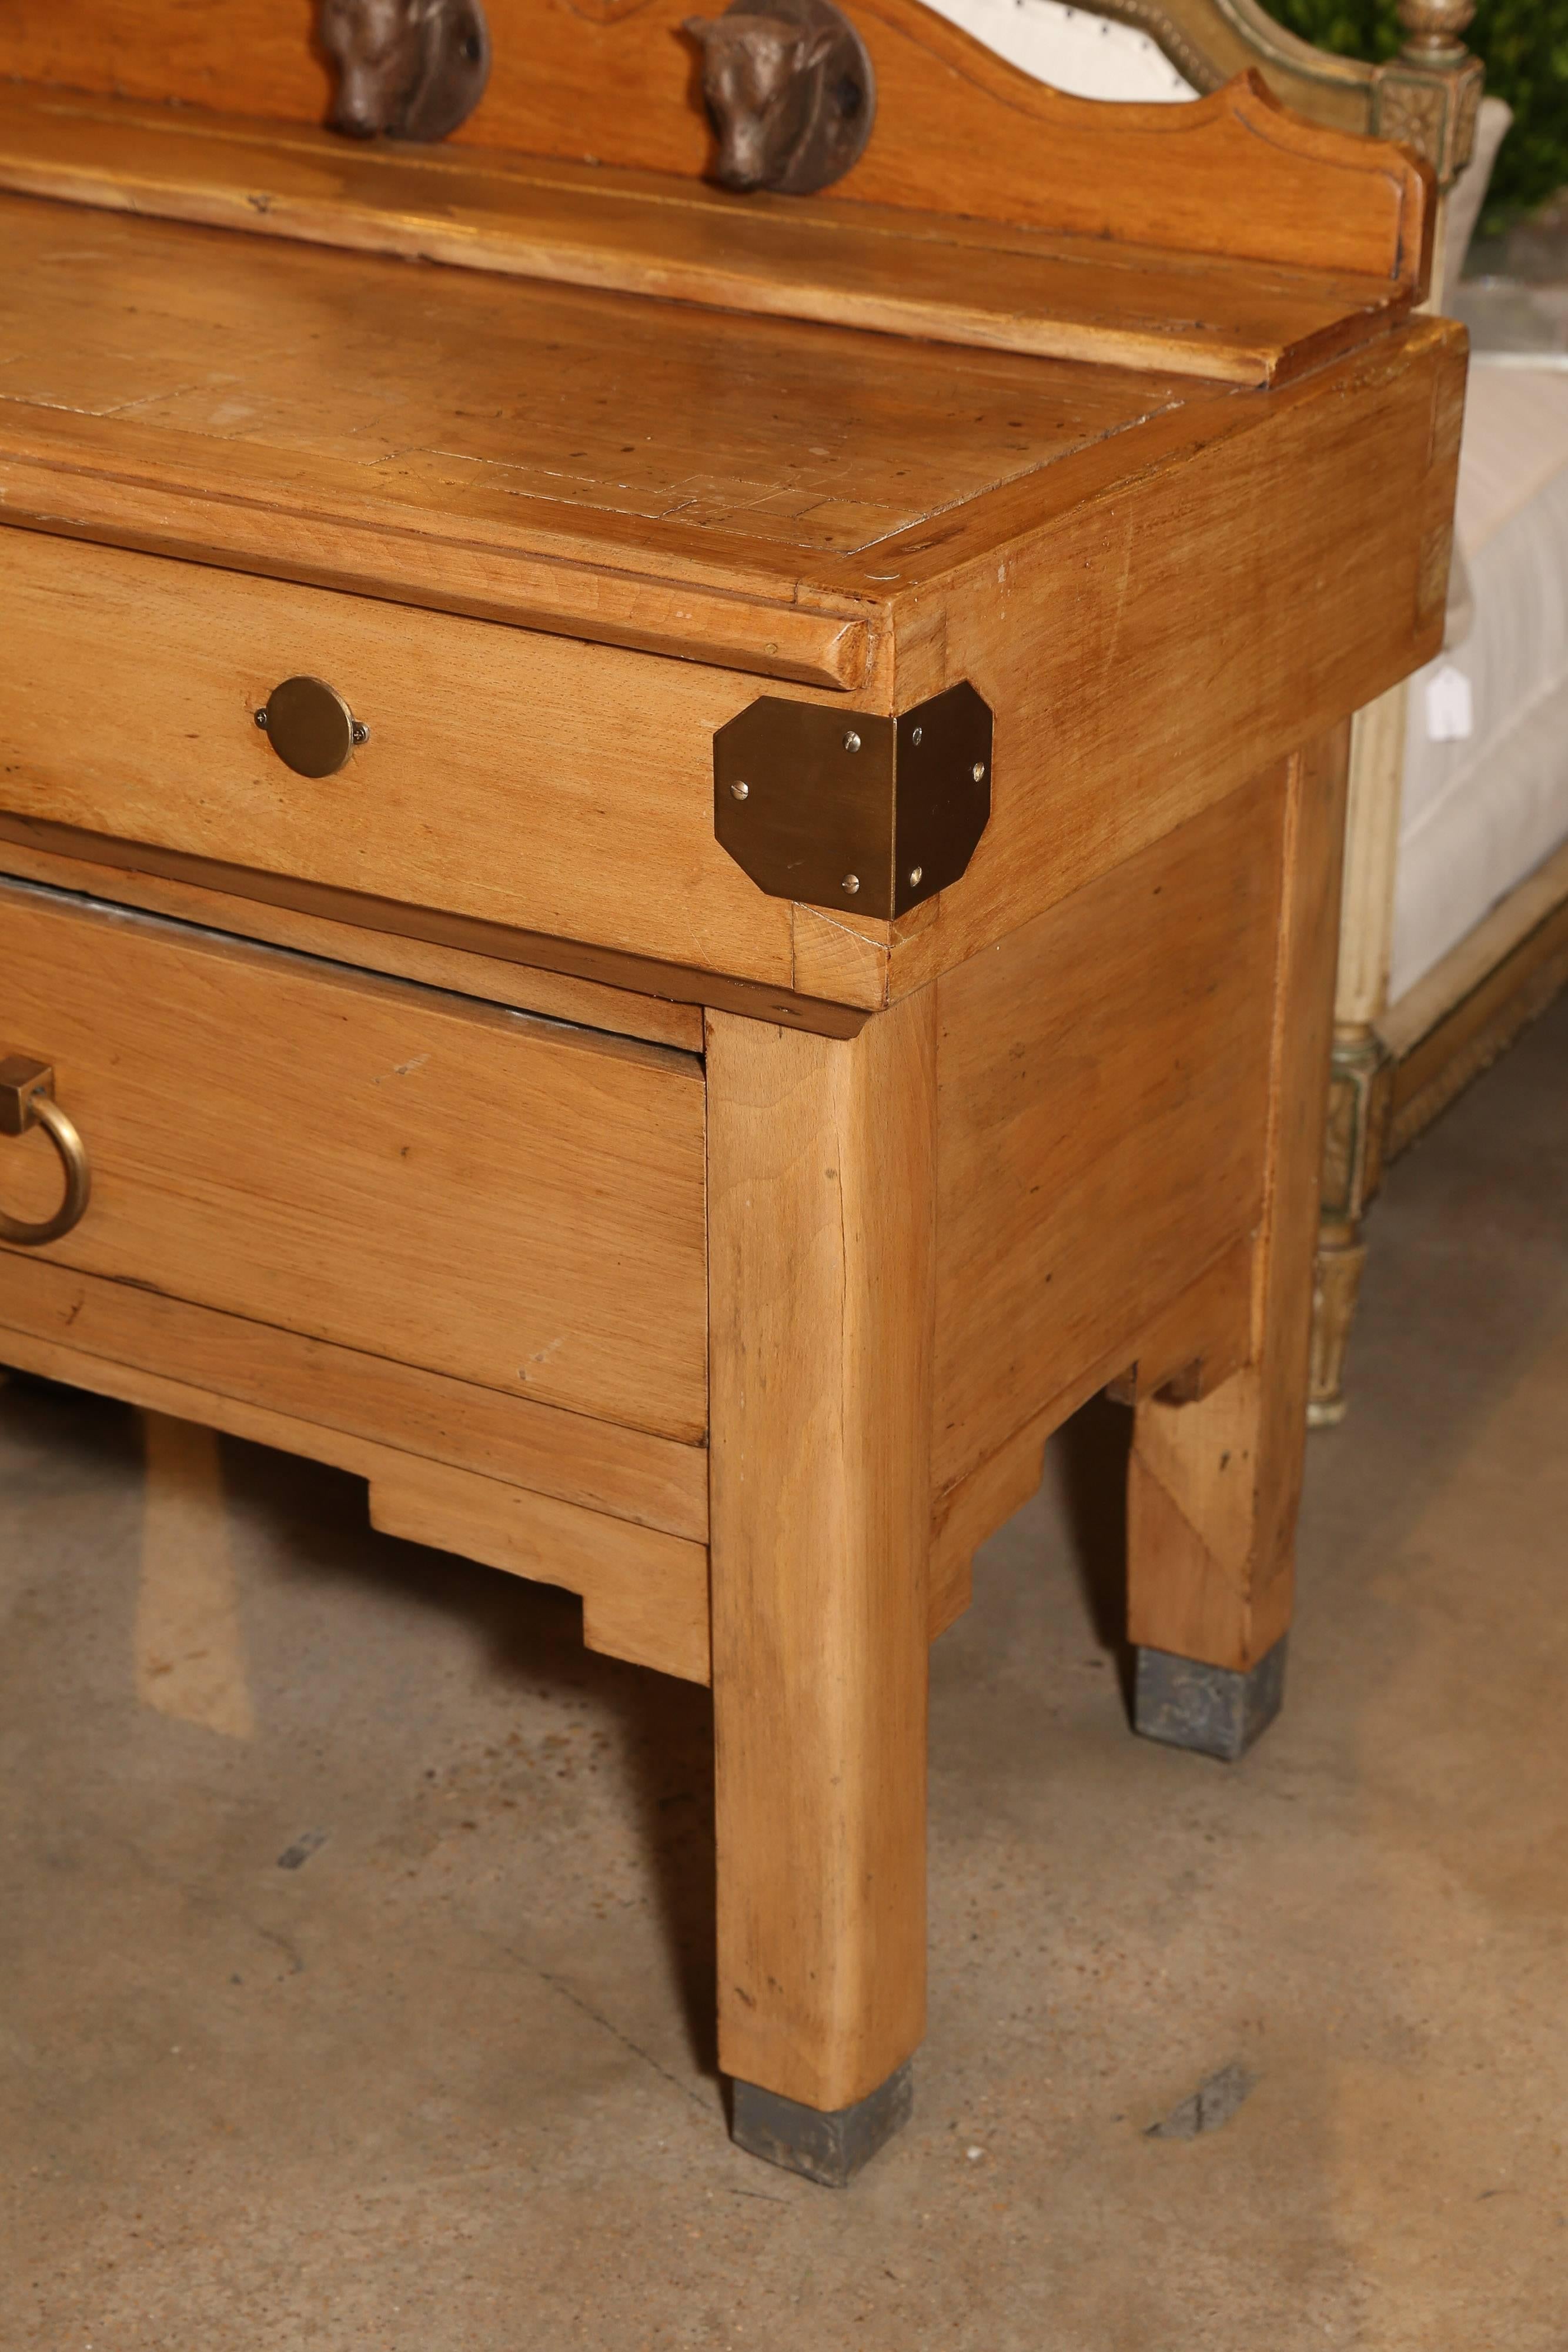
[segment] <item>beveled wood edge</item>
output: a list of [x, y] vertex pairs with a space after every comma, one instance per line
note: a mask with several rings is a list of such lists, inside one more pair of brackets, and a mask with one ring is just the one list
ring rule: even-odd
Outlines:
[[632, 990], [384, 930], [372, 931], [348, 922], [148, 873], [118, 868], [5, 837], [8, 820], [0, 814], [0, 878], [11, 877], [101, 901], [130, 905], [147, 912], [431, 987], [702, 1056], [704, 1035], [701, 1006], [648, 996]]
[[1406, 1149], [1568, 986], [1568, 848], [1567, 844], [1513, 891], [1418, 983], [1373, 1024], [1395, 1061], [1385, 1161]]
[[478, 956], [559, 973], [646, 996], [732, 1012], [781, 1026], [843, 1039], [858, 1034], [872, 1009], [825, 999], [549, 935], [510, 930], [501, 925], [153, 847], [0, 811], [0, 845], [12, 843], [132, 878], [139, 873], [216, 892], [235, 902], [272, 905], [350, 926], [368, 936], [383, 933], [465, 950]]
[[[557, 1557], [562, 1530], [569, 1530], [578, 1550], [575, 1566], [557, 1558], [563, 1575], [547, 1579], [582, 1595], [585, 1615], [599, 1603], [593, 1646], [617, 1656], [616, 1631], [629, 1558], [643, 1568], [643, 1606], [639, 1610], [632, 1659], [687, 1679], [706, 1680], [706, 1660], [695, 1658], [686, 1626], [697, 1612], [691, 1606], [674, 1612], [676, 1642], [662, 1655], [645, 1639], [646, 1596], [674, 1582], [682, 1601], [698, 1604], [706, 1616], [707, 1558], [706, 1547], [496, 1479], [425, 1463], [421, 1457], [99, 1357], [0, 1325], [0, 1357], [14, 1369], [318, 1461], [365, 1479], [371, 1487], [371, 1522], [396, 1535], [403, 1528], [382, 1521], [374, 1507], [378, 1481], [400, 1496], [428, 1469], [439, 1471], [447, 1496], [441, 1517], [444, 1540], [422, 1531], [407, 1538], [453, 1549], [463, 1525], [449, 1498], [465, 1490], [478, 1521], [499, 1502], [538, 1520], [541, 1544]], [[601, 1549], [606, 1565], [602, 1591], [592, 1561]], [[491, 1563], [520, 1574], [509, 1560]]]
[[0, 1334], [16, 1333], [133, 1370], [153, 1346], [161, 1359], [203, 1373], [187, 1384], [233, 1403], [309, 1423], [349, 1443], [369, 1443], [530, 1489], [558, 1500], [690, 1540], [706, 1542], [708, 1463], [705, 1447], [486, 1388], [462, 1379], [218, 1309], [136, 1283], [83, 1271], [57, 1258], [0, 1248]]
[[691, 580], [633, 572], [609, 537], [591, 561], [475, 541], [468, 517], [442, 531], [422, 509], [330, 515], [329, 499], [295, 509], [201, 481], [139, 479], [120, 463], [7, 447], [26, 419], [0, 414], [0, 524], [354, 593], [841, 693], [865, 686], [874, 668], [875, 633], [866, 621], [760, 600]]

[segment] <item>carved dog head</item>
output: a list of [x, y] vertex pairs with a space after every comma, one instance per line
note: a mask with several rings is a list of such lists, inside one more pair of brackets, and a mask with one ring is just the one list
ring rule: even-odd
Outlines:
[[682, 28], [702, 49], [704, 101], [719, 143], [716, 174], [722, 184], [739, 191], [767, 187], [800, 193], [827, 184], [856, 159], [869, 132], [872, 103], [871, 65], [852, 28], [835, 8], [789, 0], [773, 8], [739, 2], [719, 19], [686, 18]]
[[379, 135], [425, 141], [444, 137], [468, 117], [483, 91], [489, 71], [490, 44], [480, 0], [320, 0], [319, 37], [339, 71], [339, 89], [331, 121], [338, 129], [359, 138]]

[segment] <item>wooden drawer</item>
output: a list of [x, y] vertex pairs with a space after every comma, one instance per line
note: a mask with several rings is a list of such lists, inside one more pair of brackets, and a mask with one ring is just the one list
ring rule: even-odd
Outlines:
[[[0, 884], [0, 1047], [53, 1064], [58, 1100], [78, 1125], [93, 1163], [92, 1203], [76, 1230], [43, 1250], [5, 1252], [0, 1262], [45, 1259], [264, 1324], [689, 1444], [706, 1429], [705, 1112], [702, 1066], [697, 1059], [14, 883]], [[15, 1217], [42, 1220], [59, 1200], [60, 1171], [44, 1135], [0, 1142], [0, 1205]]]
[[[694, 664], [25, 530], [0, 530], [0, 809], [185, 855], [788, 987], [792, 982], [789, 907], [760, 891], [713, 838], [712, 735], [770, 683]], [[332, 684], [370, 734], [340, 773], [316, 781], [293, 772], [271, 747], [253, 716], [281, 680], [303, 671]]]

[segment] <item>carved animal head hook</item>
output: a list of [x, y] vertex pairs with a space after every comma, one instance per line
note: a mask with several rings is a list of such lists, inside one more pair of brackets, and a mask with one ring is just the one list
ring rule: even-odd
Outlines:
[[320, 0], [319, 26], [321, 42], [339, 70], [339, 89], [332, 117], [334, 127], [354, 137], [385, 135], [403, 140], [435, 141], [449, 135], [473, 112], [486, 85], [490, 65], [490, 42], [481, 0]]
[[825, 187], [844, 174], [864, 151], [875, 115], [875, 84], [871, 60], [855, 28], [830, 0], [736, 0], [717, 19], [688, 17], [682, 27], [702, 51], [704, 100], [719, 145], [715, 176], [727, 187], [805, 194]]

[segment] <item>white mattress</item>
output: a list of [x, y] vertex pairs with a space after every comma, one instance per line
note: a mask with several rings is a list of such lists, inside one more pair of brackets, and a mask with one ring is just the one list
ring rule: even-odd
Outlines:
[[[1458, 534], [1469, 565], [1475, 615], [1469, 635], [1413, 681], [1406, 752], [1390, 994], [1396, 1002], [1505, 895], [1568, 837], [1568, 371], [1494, 365], [1477, 357], [1470, 373], [1459, 474]], [[1426, 681], [1446, 661], [1470, 681], [1475, 730], [1466, 741], [1430, 741], [1426, 728]]]
[[1054, 0], [927, 0], [927, 5], [1022, 70], [1064, 92], [1094, 100], [1157, 102], [1190, 100], [1197, 94], [1149, 37], [1132, 26]]

